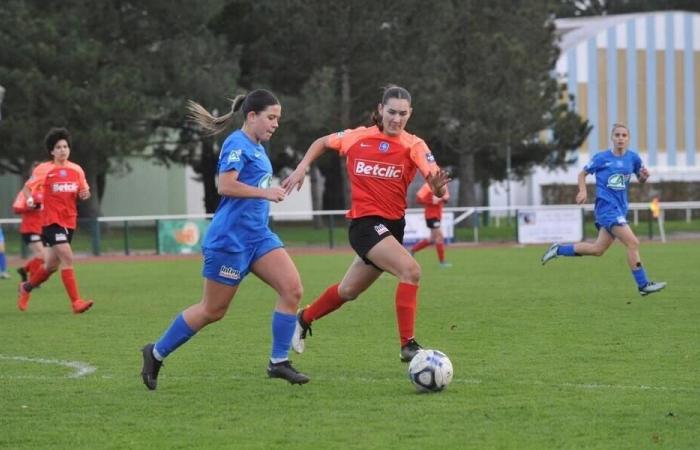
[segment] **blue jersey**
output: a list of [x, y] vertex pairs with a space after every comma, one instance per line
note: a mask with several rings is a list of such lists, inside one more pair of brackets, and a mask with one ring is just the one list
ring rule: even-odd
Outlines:
[[616, 156], [611, 149], [596, 154], [584, 168], [585, 172], [596, 176], [596, 197], [595, 206], [596, 214], [609, 210], [616, 209], [623, 215], [627, 214], [628, 202], [627, 192], [632, 174], [639, 176], [639, 172], [642, 167], [642, 161], [637, 153], [629, 150], [620, 156]]
[[[248, 249], [251, 245], [275, 235], [269, 228], [269, 200], [261, 198], [239, 198], [222, 196], [203, 243], [203, 248], [220, 251], [231, 252], [239, 252]], [[238, 181], [251, 186], [262, 188], [269, 188], [272, 176], [272, 166], [264, 147], [260, 144], [252, 141], [239, 129], [227, 137], [223, 144], [219, 157], [217, 172], [219, 174], [231, 171], [238, 171]]]

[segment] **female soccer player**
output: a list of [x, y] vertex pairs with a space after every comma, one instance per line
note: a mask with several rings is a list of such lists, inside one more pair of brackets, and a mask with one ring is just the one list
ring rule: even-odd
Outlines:
[[297, 270], [279, 238], [269, 227], [269, 201], [278, 202], [286, 198], [283, 188], [271, 186], [272, 166], [262, 142], [269, 141], [279, 124], [281, 105], [275, 96], [267, 90], [255, 90], [245, 95], [234, 98], [230, 113], [220, 117], [213, 116], [199, 104], [190, 101], [189, 107], [191, 118], [210, 134], [217, 134], [224, 130], [233, 119], [234, 113], [240, 109], [245, 119], [242, 128], [229, 135], [223, 144], [218, 163], [218, 192], [222, 197], [203, 242], [203, 268], [204, 286], [202, 299], [179, 314], [170, 326], [155, 344], [148, 344], [142, 348], [143, 361], [142, 378], [148, 390], [155, 390], [162, 360], [206, 326], [221, 319], [225, 314], [243, 279], [251, 272], [274, 289], [279, 294], [272, 317], [272, 349], [267, 371], [268, 377], [285, 379], [293, 384], [306, 384], [310, 379], [293, 368], [287, 357], [296, 322], [296, 313], [302, 294], [302, 284]]
[[0, 226], [0, 279], [6, 279], [10, 277], [9, 273], [7, 271], [7, 265], [5, 251], [5, 241], [3, 232]]
[[31, 207], [27, 205], [27, 197], [22, 189], [18, 194], [13, 204], [13, 209], [15, 213], [21, 215], [21, 221], [19, 229], [21, 235], [24, 243], [30, 249], [31, 257], [23, 266], [18, 268], [17, 270], [23, 282], [28, 281], [28, 276], [32, 273], [37, 271], [44, 263], [44, 249], [41, 236], [43, 219], [42, 212], [42, 202], [43, 194], [36, 192], [32, 194], [34, 203]]
[[436, 197], [445, 195], [448, 174], [437, 166], [430, 150], [422, 139], [403, 130], [412, 113], [410, 93], [405, 89], [397, 86], [390, 86], [384, 90], [381, 102], [373, 115], [374, 126], [358, 128], [324, 136], [314, 141], [297, 167], [282, 184], [288, 194], [294, 187], [300, 189], [308, 166], [329, 149], [337, 151], [346, 158], [348, 175], [351, 186], [351, 208], [346, 215], [350, 219], [349, 240], [357, 255], [340, 283], [329, 286], [322, 295], [299, 313], [292, 346], [300, 354], [304, 349], [304, 340], [312, 322], [339, 308], [347, 302], [356, 298], [374, 283], [384, 271], [392, 273], [399, 281], [395, 296], [395, 303], [401, 349], [400, 354], [401, 361], [409, 361], [421, 348], [414, 338], [414, 328], [418, 288], [421, 272], [420, 266], [402, 244], [404, 231], [407, 188], [418, 170], [422, 173]]
[[425, 183], [419, 190], [416, 195], [418, 203], [424, 206], [424, 213], [427, 227], [430, 231], [430, 235], [429, 239], [424, 239], [414, 244], [410, 251], [413, 254], [435, 243], [438, 259], [441, 267], [449, 267], [452, 265], [445, 261], [444, 238], [441, 228], [441, 224], [444, 204], [449, 200], [449, 191], [445, 190], [445, 195], [438, 197], [434, 195], [428, 183]]
[[43, 193], [42, 238], [47, 249], [45, 255], [46, 260], [43, 265], [39, 264], [26, 282], [20, 283], [19, 288], [18, 308], [22, 311], [26, 311], [32, 290], [48, 279], [60, 266], [62, 281], [70, 299], [73, 312], [77, 314], [83, 313], [92, 307], [93, 301], [81, 299], [78, 288], [73, 267], [72, 237], [77, 224], [77, 200], [87, 200], [90, 196], [90, 190], [82, 168], [69, 160], [71, 148], [70, 133], [64, 128], [52, 128], [45, 137], [45, 146], [52, 160], [38, 165], [23, 188], [26, 205], [31, 208], [37, 203], [31, 193], [38, 191]]
[[561, 244], [555, 243], [550, 246], [541, 259], [542, 265], [559, 256], [582, 256], [586, 255], [599, 256], [604, 254], [616, 238], [627, 248], [627, 260], [639, 292], [643, 296], [665, 289], [666, 283], [649, 281], [641, 262], [639, 251], [639, 241], [625, 219], [628, 208], [627, 190], [633, 173], [641, 183], [645, 183], [650, 174], [647, 168], [643, 166], [641, 159], [637, 153], [627, 150], [630, 134], [626, 125], [617, 123], [613, 125], [611, 137], [613, 148], [596, 154], [578, 175], [579, 192], [576, 196], [577, 205], [586, 203], [587, 195], [585, 179], [588, 174], [594, 174], [596, 179], [595, 224], [599, 231], [597, 238], [594, 243]]

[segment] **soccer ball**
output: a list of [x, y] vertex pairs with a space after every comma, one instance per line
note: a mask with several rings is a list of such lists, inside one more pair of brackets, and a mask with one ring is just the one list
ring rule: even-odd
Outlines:
[[419, 351], [409, 364], [408, 373], [411, 381], [419, 392], [438, 392], [446, 388], [452, 380], [453, 374], [453, 367], [449, 358], [443, 353], [437, 350], [424, 349]]

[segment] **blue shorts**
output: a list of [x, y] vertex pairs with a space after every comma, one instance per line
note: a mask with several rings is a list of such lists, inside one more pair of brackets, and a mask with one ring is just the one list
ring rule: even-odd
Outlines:
[[261, 241], [255, 243], [245, 250], [240, 252], [231, 252], [209, 249], [203, 249], [204, 262], [202, 271], [202, 275], [207, 279], [231, 286], [235, 286], [239, 284], [251, 270], [252, 265], [260, 258], [271, 251], [284, 246], [282, 242], [274, 233], [272, 235]]
[[611, 236], [615, 237], [612, 231], [614, 226], [622, 226], [627, 225], [626, 215], [621, 212], [618, 208], [613, 208], [600, 211], [596, 210], [595, 213], [596, 220], [595, 225], [597, 229], [604, 228]]

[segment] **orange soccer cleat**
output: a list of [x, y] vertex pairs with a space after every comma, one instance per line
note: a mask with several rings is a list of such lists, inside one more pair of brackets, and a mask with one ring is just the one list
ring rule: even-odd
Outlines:
[[25, 289], [25, 282], [20, 282], [18, 289], [19, 294], [18, 298], [17, 305], [20, 311], [26, 311], [30, 297], [30, 292]]
[[74, 314], [80, 314], [90, 309], [93, 305], [93, 301], [91, 300], [83, 300], [79, 299], [73, 302], [72, 303], [72, 309]]

